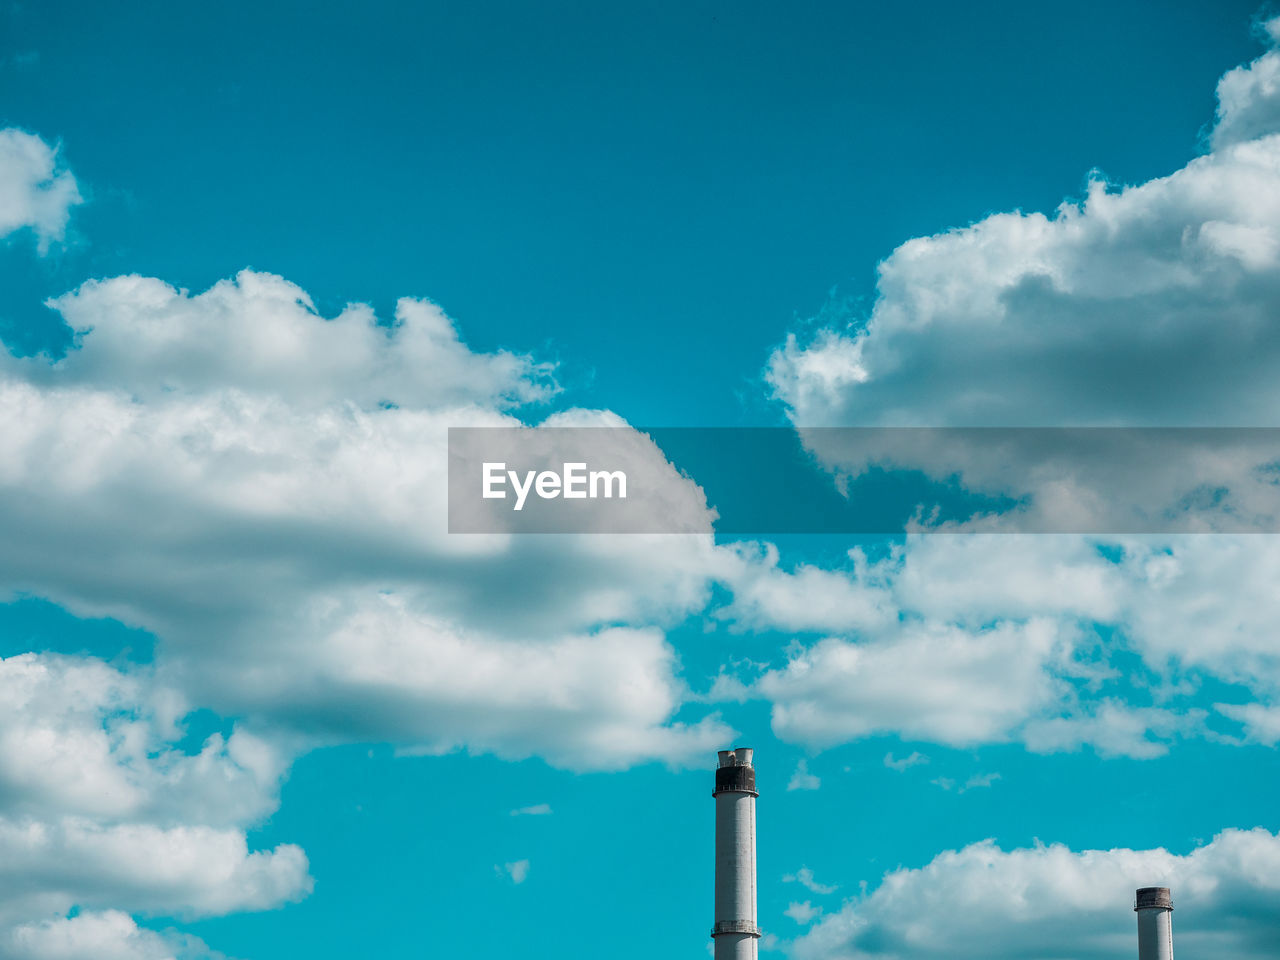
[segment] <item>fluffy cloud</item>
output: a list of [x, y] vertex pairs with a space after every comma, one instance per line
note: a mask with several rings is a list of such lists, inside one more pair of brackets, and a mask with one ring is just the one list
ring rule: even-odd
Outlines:
[[813, 906], [809, 900], [801, 902], [791, 902], [783, 912], [785, 916], [789, 917], [799, 924], [804, 925], [809, 924], [823, 913], [823, 908]]
[[949, 627], [928, 625], [906, 629], [901, 637], [877, 643], [860, 644], [833, 637], [794, 652], [784, 667], [765, 673], [757, 683], [757, 692], [773, 702], [773, 730], [783, 739], [824, 746], [880, 732], [896, 732], [906, 737], [962, 746], [1008, 739], [1017, 725], [1059, 698], [1046, 663], [1065, 654], [1064, 640], [1054, 625], [1041, 620], [1022, 625], [1004, 624], [976, 634]]
[[986, 960], [1034, 956], [1101, 958], [1127, 954], [1136, 949], [1136, 927], [1131, 907], [1135, 888], [1148, 885], [1170, 886], [1175, 900], [1175, 940], [1181, 950], [1233, 960], [1273, 953], [1279, 945], [1273, 919], [1280, 907], [1280, 838], [1262, 829], [1228, 830], [1184, 856], [1161, 849], [1136, 851], [1124, 849], [1074, 851], [1058, 844], [1005, 852], [989, 840], [941, 854], [923, 868], [894, 870], [870, 893], [852, 900], [787, 947], [790, 955], [801, 960], [861, 960], [865, 958], [982, 958]]
[[[739, 548], [734, 558], [764, 558], [755, 567], [729, 568], [734, 596], [729, 611], [747, 609], [755, 626], [795, 630], [802, 622], [795, 608], [769, 599], [788, 595], [792, 579], [814, 615], [807, 619], [815, 633], [843, 625], [842, 633], [808, 644], [793, 642], [784, 661], [741, 683], [722, 677], [716, 691], [725, 696], [762, 697], [771, 701], [774, 732], [783, 739], [818, 748], [884, 732], [961, 747], [1023, 738], [1032, 720], [1078, 716], [1089, 708], [1080, 701], [1080, 682], [1105, 676], [1106, 666], [1089, 659], [1096, 638], [1089, 624], [1118, 613], [1123, 588], [1109, 579], [1110, 561], [1079, 538], [967, 537], [915, 537], [873, 560], [855, 548], [845, 570], [781, 569], [775, 552]], [[821, 611], [848, 612], [843, 623]]]
[[[706, 603], [713, 546], [709, 536], [608, 538], [448, 537], [444, 522], [449, 425], [521, 426], [508, 410], [545, 399], [557, 390], [550, 367], [518, 354], [471, 352], [436, 306], [406, 299], [386, 326], [360, 305], [322, 319], [302, 290], [277, 277], [247, 272], [195, 296], [138, 276], [91, 282], [53, 302], [77, 335], [66, 357], [5, 358], [0, 367], [0, 559], [0, 590], [46, 597], [79, 615], [114, 616], [157, 636], [155, 663], [126, 670], [89, 658], [26, 654], [0, 663], [0, 957], [203, 956], [199, 941], [138, 927], [134, 915], [197, 916], [273, 907], [305, 896], [311, 885], [305, 853], [293, 845], [251, 851], [244, 830], [275, 808], [280, 781], [297, 751], [335, 741], [383, 740], [416, 754], [465, 749], [515, 757], [538, 755], [574, 768], [613, 768], [656, 759], [675, 764], [707, 755], [732, 734], [714, 715], [674, 720], [689, 695], [662, 627]], [[672, 474], [673, 506], [709, 530], [705, 499], [641, 435], [625, 431], [636, 455]], [[183, 720], [194, 705], [235, 719], [190, 746]], [[573, 410], [549, 419], [553, 425], [626, 425], [610, 414]], [[524, 882], [527, 861], [502, 868], [512, 882]]]
[[311, 890], [307, 859], [298, 846], [283, 844], [270, 851], [249, 851], [242, 831], [193, 826], [163, 828], [147, 824], [104, 825], [78, 818], [64, 818], [56, 822], [0, 819], [0, 883], [6, 915], [26, 915], [39, 911], [65, 912], [75, 905], [97, 908], [111, 906], [138, 913], [202, 916], [271, 908], [302, 897]]
[[[509, 537], [449, 538], [445, 531], [446, 427], [520, 424], [503, 411], [553, 394], [551, 368], [516, 354], [471, 352], [436, 306], [402, 300], [389, 327], [357, 305], [328, 321], [315, 313], [304, 291], [275, 276], [246, 273], [195, 296], [138, 276], [93, 282], [52, 302], [76, 332], [76, 344], [61, 360], [7, 358], [0, 366], [0, 408], [7, 423], [0, 474], [0, 588], [49, 598], [82, 615], [112, 615], [158, 636], [156, 665], [127, 673], [93, 660], [29, 655], [0, 662], [0, 891], [11, 894], [0, 925], [17, 957], [200, 955], [201, 945], [139, 928], [128, 914], [200, 915], [277, 906], [310, 890], [306, 856], [295, 846], [250, 852], [243, 828], [275, 807], [278, 784], [295, 750], [336, 740], [385, 739], [412, 753], [463, 748], [595, 768], [706, 755], [731, 734], [715, 717], [672, 723], [685, 697], [677, 657], [657, 626], [702, 603], [709, 538], [693, 538], [673, 550], [656, 538], [587, 538], [556, 544]], [[187, 752], [176, 747], [190, 703], [241, 719]], [[580, 411], [556, 422], [621, 424], [621, 420]], [[507, 875], [522, 883], [528, 866], [515, 863]]]
[[4, 958], [152, 958], [207, 955], [200, 942], [177, 934], [162, 935], [138, 926], [129, 913], [202, 916], [272, 908], [304, 897], [312, 888], [307, 858], [299, 847], [284, 843], [271, 850], [250, 850], [244, 829], [276, 808], [279, 783], [289, 760], [280, 747], [239, 728], [211, 734], [190, 750], [183, 749], [187, 707], [181, 694], [158, 683], [149, 667], [121, 669], [91, 658], [28, 653], [0, 660], [0, 945]]
[[804, 563], [789, 571], [780, 567], [780, 553], [775, 545], [742, 542], [729, 545], [717, 560], [718, 577], [732, 587], [732, 601], [714, 613], [736, 630], [769, 629], [810, 632], [843, 631], [882, 627], [895, 619], [897, 613], [878, 575], [883, 570], [869, 563], [863, 550], [853, 550], [849, 555], [853, 568], [851, 574]]
[[[1065, 202], [1053, 215], [1015, 212], [902, 244], [880, 265], [877, 300], [865, 320], [786, 341], [771, 357], [767, 378], [795, 425], [1043, 426], [1048, 425], [1273, 425], [1278, 405], [1280, 270], [1280, 20], [1270, 20], [1263, 31], [1274, 49], [1222, 78], [1210, 152], [1163, 178], [1120, 188], [1095, 179], [1082, 203]], [[1230, 720], [1247, 740], [1276, 743], [1280, 672], [1273, 590], [1280, 554], [1271, 537], [913, 537], [884, 560], [851, 557], [851, 570], [785, 569], [773, 554], [731, 577], [742, 588], [723, 613], [747, 623], [824, 634], [744, 686], [722, 681], [722, 693], [768, 696], [780, 736], [820, 746], [881, 731], [958, 745], [1013, 739], [1045, 752], [1091, 744], [1102, 753], [1155, 756], [1175, 737], [1202, 734]], [[1009, 490], [1010, 463], [1026, 467], [1020, 453], [1004, 449], [942, 449], [937, 435], [901, 433], [895, 462], [983, 492], [1027, 495], [1038, 517], [1102, 531], [1136, 505], [1158, 516], [1192, 514], [1203, 529], [1275, 528], [1274, 445], [1222, 439], [1173, 465], [1154, 441], [1090, 459], [1060, 448], [1035, 468], [1013, 472], [1025, 485]], [[832, 449], [816, 430], [805, 442], [837, 476], [865, 467], [855, 451]], [[1234, 686], [1212, 717], [1182, 699], [1207, 677]], [[1115, 667], [1117, 655], [1137, 652], [1141, 668]], [[1126, 487], [1140, 469], [1151, 487]]]
[[173, 824], [195, 820], [203, 824], [230, 825], [256, 821], [275, 809], [278, 786], [289, 759], [278, 747], [242, 729], [208, 735], [197, 753], [185, 753], [174, 746], [183, 735], [181, 720], [186, 708], [177, 692], [155, 686], [145, 671], [123, 672], [95, 659], [26, 654], [0, 660], [0, 809], [10, 816], [63, 815]]
[[[1222, 80], [1214, 150], [1166, 177], [1115, 190], [1095, 179], [1083, 204], [1065, 203], [1051, 217], [1036, 213], [1000, 213], [967, 227], [905, 242], [879, 266], [879, 297], [865, 324], [823, 331], [809, 344], [792, 337], [771, 358], [769, 381], [797, 424], [1056, 425], [1067, 424], [1272, 425], [1280, 393], [1273, 373], [1280, 351], [1273, 315], [1280, 298], [1276, 267], [1280, 247], [1280, 112], [1275, 80], [1280, 53], [1272, 49], [1252, 65], [1228, 73]], [[1270, 37], [1280, 36], [1280, 19], [1266, 25]]]
[[272, 726], [288, 726], [328, 740], [390, 739], [409, 752], [437, 754], [461, 747], [516, 758], [538, 755], [572, 768], [617, 768], [656, 758], [679, 763], [708, 755], [732, 733], [712, 718], [691, 726], [668, 722], [686, 693], [676, 676], [676, 655], [659, 630], [612, 628], [587, 634], [528, 639], [464, 633], [410, 610], [395, 596], [376, 596], [368, 606], [341, 612], [334, 620], [305, 618], [296, 629], [277, 635], [249, 662], [227, 659], [226, 652], [200, 647], [172, 662], [168, 670], [193, 694], [232, 713], [246, 714]]
[[5, 946], [0, 946], [0, 955], [9, 960], [80, 960], [91, 957], [95, 960], [186, 960], [222, 958], [196, 938], [175, 933], [162, 934], [141, 927], [127, 914], [117, 911], [80, 912], [77, 916], [25, 924], [12, 931]]
[[1280, 248], [1280, 137], [1269, 135], [1200, 157], [1168, 177], [1114, 191], [1095, 180], [1083, 204], [1064, 203], [1052, 218], [1038, 213], [999, 213], [969, 227], [906, 242], [879, 266], [879, 298], [865, 326], [847, 331], [828, 330], [806, 345], [792, 337], [773, 356], [767, 377], [797, 424], [1035, 426], [1076, 424], [1271, 425], [1279, 389], [1270, 373], [1280, 350], [1271, 319], [1280, 295], [1274, 267]]
[[821, 789], [821, 779], [808, 771], [807, 762], [802, 757], [787, 785], [787, 791], [809, 791]]
[[1234, 704], [1219, 703], [1215, 705], [1217, 711], [1243, 725], [1247, 741], [1272, 746], [1280, 742], [1280, 704], [1272, 703], [1268, 704], [1256, 703]]
[[[613, 766], [656, 758], [678, 762], [714, 747], [729, 731], [711, 717], [691, 725], [669, 722], [684, 698], [675, 653], [656, 628], [705, 603], [712, 546], [709, 536], [605, 538], [449, 537], [445, 525], [448, 426], [521, 426], [504, 408], [546, 397], [554, 388], [549, 368], [511, 353], [472, 353], [437, 307], [402, 300], [391, 328], [378, 326], [368, 308], [352, 307], [328, 321], [315, 313], [304, 291], [277, 277], [246, 272], [195, 296], [137, 276], [90, 283], [52, 302], [77, 332], [78, 343], [63, 359], [9, 359], [0, 382], [0, 411], [13, 426], [2, 438], [0, 525], [11, 548], [0, 548], [0, 582], [86, 613], [113, 615], [160, 637], [159, 672], [196, 703], [323, 741], [339, 738], [385, 739], [411, 750], [475, 749], [511, 756], [542, 755], [571, 766]], [[674, 471], [646, 437], [620, 429], [644, 457], [669, 471], [674, 508], [710, 529], [702, 492]], [[610, 414], [570, 410], [547, 424], [626, 426]]]
[[14, 128], [0, 129], [0, 238], [26, 228], [31, 229], [36, 236], [39, 252], [46, 253], [51, 243], [63, 240], [72, 207], [81, 202], [81, 197], [74, 175], [59, 163], [58, 150], [36, 135]]
[[[1280, 649], [1276, 643], [1276, 582], [1280, 548], [1271, 537], [1189, 536], [1111, 541], [1072, 536], [914, 535], [874, 560], [855, 549], [845, 569], [786, 571], [771, 553], [739, 548], [733, 559], [764, 555], [770, 595], [785, 596], [792, 576], [814, 611], [837, 610], [843, 598], [858, 597], [842, 632], [821, 636], [838, 623], [812, 618], [816, 641], [793, 641], [784, 661], [751, 675], [752, 665], [719, 680], [716, 693], [727, 698], [763, 697], [773, 703], [773, 729], [782, 738], [818, 748], [883, 732], [960, 747], [1015, 740], [1040, 753], [1088, 747], [1104, 755], [1159, 756], [1178, 738], [1227, 733], [1237, 725], [1246, 740], [1276, 743], [1275, 708], [1280, 695]], [[751, 592], [762, 573], [748, 573], [729, 607], [747, 605], [756, 626], [796, 630], [791, 608], [752, 602]], [[1228, 685], [1230, 696], [1211, 717], [1196, 700], [1197, 689], [1207, 677]], [[830, 603], [812, 596], [816, 583], [830, 584]], [[858, 610], [888, 611], [868, 618]]]
[[152, 278], [129, 276], [86, 283], [74, 291], [50, 301], [87, 348], [70, 351], [56, 366], [55, 382], [127, 389], [132, 396], [149, 400], [174, 390], [196, 395], [231, 389], [278, 396], [306, 405], [349, 402], [370, 408], [386, 402], [421, 409], [475, 405], [502, 407], [544, 400], [558, 391], [551, 365], [505, 351], [475, 353], [462, 343], [452, 322], [437, 305], [424, 300], [400, 299], [391, 325], [380, 325], [368, 305], [352, 304], [336, 317], [321, 320], [307, 292], [277, 276], [245, 271], [194, 296]]
[[[1211, 145], [1216, 149], [1257, 138], [1280, 129], [1280, 53], [1273, 49], [1251, 63], [1228, 71], [1219, 81], [1217, 89], [1218, 104], [1216, 122], [1211, 134]], [[1259, 24], [1261, 36], [1272, 45], [1280, 43], [1280, 17], [1274, 17]]]

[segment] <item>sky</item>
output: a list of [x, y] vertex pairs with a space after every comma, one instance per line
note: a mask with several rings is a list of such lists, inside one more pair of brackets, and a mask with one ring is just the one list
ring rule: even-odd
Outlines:
[[[1179, 956], [1242, 960], [1280, 949], [1280, 636], [1280, 546], [1265, 534], [1109, 535], [1101, 463], [1026, 478], [1030, 515], [1101, 517], [1098, 534], [1019, 535], [1012, 514], [943, 535], [924, 528], [892, 537], [717, 534], [714, 478], [632, 427], [1275, 426], [1280, 346], [1280, 22], [1254, 3], [661, 5], [5, 3], [0, 12], [0, 575], [0, 960], [469, 956], [707, 956], [712, 915], [712, 769], [717, 749], [753, 745], [758, 770], [761, 955], [781, 960], [1096, 959], [1133, 955], [1133, 887], [1172, 886]], [[670, 508], [700, 532], [684, 535], [450, 536], [446, 524], [447, 427], [621, 427], [630, 452], [670, 472]], [[1168, 468], [1165, 510], [1211, 529], [1223, 512], [1252, 523], [1276, 458], [1217, 463], [1212, 509], [1202, 507], [1207, 475]], [[811, 483], [840, 488], [848, 451], [813, 444]], [[959, 476], [965, 495], [990, 494], [992, 464], [974, 458]], [[916, 474], [955, 480], [948, 464], [917, 450]]]

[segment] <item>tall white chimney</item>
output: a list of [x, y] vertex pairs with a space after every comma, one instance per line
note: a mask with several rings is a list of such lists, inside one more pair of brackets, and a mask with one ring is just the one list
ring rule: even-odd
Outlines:
[[716, 803], [715, 910], [712, 932], [715, 960], [756, 960], [760, 932], [757, 922], [756, 838], [755, 803], [757, 796], [752, 748], [739, 748], [720, 752], [713, 794]]
[[1173, 960], [1171, 917], [1173, 908], [1169, 887], [1147, 887], [1137, 889], [1134, 909], [1137, 914], [1139, 951], [1139, 960]]

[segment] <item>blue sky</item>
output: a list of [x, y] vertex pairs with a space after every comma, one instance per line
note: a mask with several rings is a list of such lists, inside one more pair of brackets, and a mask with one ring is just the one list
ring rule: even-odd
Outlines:
[[[523, 424], [727, 425], [1275, 424], [1280, 234], [1280, 28], [1252, 3], [893, 5], [364, 5], [5, 4], [0, 53], [0, 512], [0, 958], [326, 957], [526, 954], [702, 957], [711, 920], [711, 756], [734, 741], [755, 745], [760, 782], [760, 917], [765, 955], [790, 958], [1105, 957], [1131, 954], [1130, 889], [1148, 881], [1174, 886], [1181, 955], [1235, 959], [1275, 952], [1280, 904], [1278, 550], [1271, 537], [726, 537], [453, 539], [441, 531], [445, 426]], [[1037, 503], [1089, 507], [1088, 491], [1043, 484]]]
[[534, 350], [562, 361], [569, 402], [621, 410], [634, 423], [708, 425], [780, 422], [759, 384], [760, 368], [783, 332], [835, 303], [872, 294], [875, 264], [901, 242], [1008, 209], [1048, 210], [1079, 192], [1092, 167], [1129, 184], [1165, 174], [1196, 155], [1198, 133], [1213, 115], [1213, 84], [1224, 70], [1258, 53], [1248, 30], [1253, 4], [1173, 4], [1154, 17], [1143, 3], [1078, 4], [1046, 11], [1023, 5], [814, 5], [799, 15], [765, 7], [486, 4], [463, 12], [434, 5], [369, 4], [356, 16], [343, 6], [284, 4], [200, 7], [26, 5], [8, 15], [7, 47], [39, 59], [4, 76], [6, 120], [57, 141], [94, 199], [77, 215], [71, 248], [8, 296], [5, 316], [43, 327], [37, 301], [91, 277], [138, 271], [196, 291], [247, 266], [284, 275], [330, 309], [356, 299], [386, 309], [401, 295], [429, 296], [460, 320], [469, 344]]

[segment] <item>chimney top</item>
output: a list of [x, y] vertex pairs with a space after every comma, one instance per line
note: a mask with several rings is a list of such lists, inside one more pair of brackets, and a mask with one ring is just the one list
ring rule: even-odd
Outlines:
[[753, 749], [746, 747], [735, 747], [734, 749], [718, 751], [718, 768], [743, 766], [752, 767]]
[[1134, 910], [1137, 911], [1147, 909], [1173, 909], [1170, 888], [1166, 887], [1145, 887], [1137, 889]]

